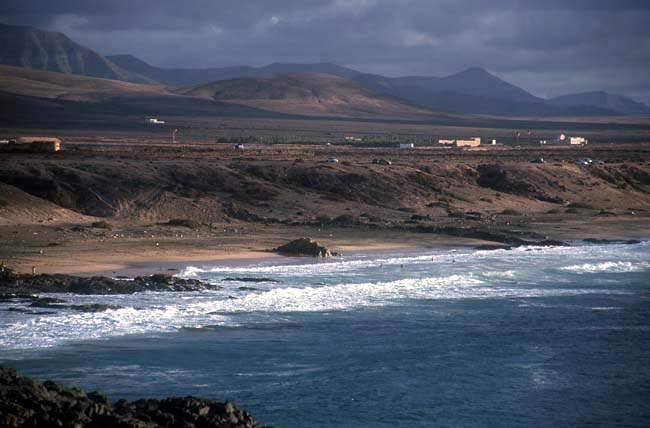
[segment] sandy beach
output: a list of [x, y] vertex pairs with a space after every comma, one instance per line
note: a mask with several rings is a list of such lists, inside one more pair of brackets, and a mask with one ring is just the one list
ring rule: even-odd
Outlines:
[[[334, 251], [347, 255], [377, 251], [385, 252], [418, 249], [487, 245], [504, 245], [496, 242], [445, 235], [388, 230], [378, 231], [342, 228], [321, 229], [312, 227], [260, 226], [238, 225], [237, 232], [206, 233], [180, 238], [165, 236], [166, 229], [148, 227], [149, 234], [145, 239], [116, 228], [109, 233], [114, 237], [108, 239], [105, 232], [98, 232], [96, 237], [67, 232], [70, 226], [0, 226], [0, 260], [17, 272], [30, 273], [35, 266], [37, 273], [59, 273], [85, 275], [129, 276], [165, 272], [171, 273], [190, 265], [213, 265], [221, 262], [234, 263], [253, 263], [258, 260], [281, 258], [270, 250], [290, 240], [303, 236], [315, 239]], [[604, 239], [647, 239], [650, 235], [650, 222], [647, 218], [629, 216], [622, 218], [592, 218], [582, 221], [537, 222], [518, 228], [516, 232], [542, 234], [551, 239], [572, 241], [589, 238]]]

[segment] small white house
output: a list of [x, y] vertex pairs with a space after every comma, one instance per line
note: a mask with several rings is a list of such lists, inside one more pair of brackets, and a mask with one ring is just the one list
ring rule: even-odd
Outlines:
[[352, 136], [344, 136], [344, 140], [354, 142], [361, 142], [362, 140], [361, 138]]
[[146, 123], [144, 124], [165, 124], [165, 121], [157, 119], [158, 118], [146, 118], [144, 122]]
[[414, 147], [415, 147], [413, 143], [400, 143], [399, 145], [399, 149], [414, 149]]
[[588, 142], [588, 140], [582, 137], [571, 137], [569, 141], [570, 143], [570, 145], [586, 145]]

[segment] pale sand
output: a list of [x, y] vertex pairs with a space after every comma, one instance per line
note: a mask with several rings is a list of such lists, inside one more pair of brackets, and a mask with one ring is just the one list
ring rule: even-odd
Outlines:
[[[37, 273], [61, 273], [83, 275], [101, 274], [111, 276], [123, 275], [127, 276], [176, 271], [188, 266], [208, 266], [223, 263], [249, 263], [281, 257], [268, 250], [289, 240], [304, 236], [312, 237], [330, 248], [347, 256], [355, 253], [382, 252], [482, 245], [495, 243], [450, 236], [385, 230], [379, 231], [352, 229], [334, 229], [322, 230], [306, 227], [250, 226], [242, 225], [237, 234], [188, 237], [180, 239], [161, 236], [149, 238], [130, 236], [111, 239], [66, 234], [62, 237], [51, 227], [40, 225], [28, 226], [23, 225], [14, 227], [0, 227], [0, 261], [17, 272], [28, 273], [36, 266]], [[576, 240], [587, 238], [626, 238], [647, 239], [650, 235], [650, 218], [592, 218], [581, 221], [561, 219], [557, 221], [531, 223], [524, 227], [511, 226], [515, 229], [532, 231], [546, 235], [551, 239]], [[56, 246], [49, 245], [54, 240], [59, 241]]]
[[[107, 240], [89, 239], [70, 239], [57, 246], [47, 246], [52, 238], [42, 226], [38, 229], [20, 226], [17, 246], [9, 242], [0, 246], [0, 260], [17, 272], [28, 273], [36, 266], [37, 273], [60, 273], [82, 275], [98, 274], [131, 276], [135, 274], [157, 273], [171, 269], [180, 269], [189, 265], [213, 265], [219, 262], [255, 261], [281, 257], [269, 250], [301, 235], [312, 237], [333, 250], [344, 254], [373, 251], [451, 245], [471, 245], [479, 241], [442, 236], [401, 232], [383, 232], [379, 234], [369, 231], [331, 229], [323, 232], [312, 228], [276, 228], [256, 229], [238, 236], [173, 239], [165, 238], [137, 238], [131, 237]], [[32, 230], [38, 230], [36, 236]]]

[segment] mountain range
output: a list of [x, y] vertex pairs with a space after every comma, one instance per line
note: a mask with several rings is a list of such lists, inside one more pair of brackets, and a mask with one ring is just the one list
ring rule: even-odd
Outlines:
[[612, 110], [625, 115], [649, 115], [650, 109], [646, 104], [635, 101], [627, 97], [619, 95], [611, 94], [601, 91], [595, 91], [555, 97], [548, 100], [549, 104], [561, 107], [590, 106], [596, 106]]
[[108, 113], [119, 112], [144, 116], [168, 115], [187, 116], [205, 116], [239, 114], [250, 116], [323, 117], [353, 119], [426, 121], [461, 121], [461, 115], [444, 112], [436, 112], [412, 105], [400, 99], [381, 95], [349, 79], [321, 73], [276, 73], [226, 80], [191, 86], [172, 86], [136, 83], [9, 66], [0, 65], [0, 94], [14, 98], [18, 97], [36, 108], [57, 106], [59, 110], [83, 108]]
[[[599, 92], [572, 94], [545, 100], [499, 78], [480, 68], [470, 68], [459, 73], [444, 77], [409, 76], [405, 77], [389, 77], [359, 72], [349, 68], [327, 63], [303, 64], [276, 63], [260, 67], [240, 66], [198, 69], [170, 69], [155, 67], [131, 55], [117, 55], [105, 57], [75, 42], [62, 33], [44, 31], [35, 28], [0, 24], [0, 64], [31, 69], [134, 83], [157, 88], [148, 90], [138, 89], [137, 93], [166, 91], [165, 96], [182, 96], [204, 100], [236, 102], [242, 105], [294, 114], [307, 114], [364, 117], [385, 112], [384, 116], [404, 117], [411, 115], [418, 117], [440, 111], [468, 114], [512, 116], [577, 116], [650, 115], [650, 107], [623, 96]], [[66, 97], [81, 96], [78, 91], [66, 91]], [[175, 87], [162, 90], [162, 86]]]

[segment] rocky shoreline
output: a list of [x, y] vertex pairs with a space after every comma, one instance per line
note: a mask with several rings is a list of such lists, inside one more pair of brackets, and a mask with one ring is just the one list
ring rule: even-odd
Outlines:
[[140, 276], [133, 279], [115, 279], [101, 276], [89, 277], [81, 277], [59, 274], [42, 274], [38, 275], [24, 274], [17, 274], [5, 267], [0, 273], [0, 302], [8, 302], [21, 305], [7, 308], [8, 312], [16, 312], [31, 315], [42, 315], [53, 314], [55, 310], [69, 310], [81, 312], [102, 312], [107, 310], [122, 309], [119, 305], [100, 303], [90, 303], [77, 305], [69, 304], [66, 300], [55, 297], [38, 295], [42, 293], [65, 293], [87, 295], [112, 295], [131, 294], [139, 292], [192, 292], [208, 290], [220, 290], [220, 286], [192, 279], [183, 279], [169, 275], [159, 274], [148, 276]]
[[155, 292], [187, 292], [211, 290], [220, 290], [220, 286], [207, 283], [193, 279], [184, 279], [165, 274], [157, 274], [149, 276], [139, 276], [132, 279], [115, 279], [101, 276], [87, 277], [82, 277], [60, 274], [18, 274], [6, 268], [0, 274], [0, 294], [61, 293], [71, 293], [87, 295], [106, 295], [129, 294], [146, 291]]
[[122, 400], [112, 403], [99, 392], [84, 392], [78, 389], [65, 387], [52, 381], [39, 382], [19, 374], [14, 369], [0, 367], [0, 426], [11, 428], [33, 427], [126, 428], [175, 428], [179, 427], [214, 428], [263, 428], [249, 413], [238, 408], [230, 402], [221, 402], [193, 397], [173, 397], [162, 399], [142, 399], [131, 402]]

